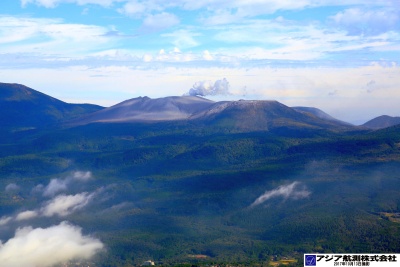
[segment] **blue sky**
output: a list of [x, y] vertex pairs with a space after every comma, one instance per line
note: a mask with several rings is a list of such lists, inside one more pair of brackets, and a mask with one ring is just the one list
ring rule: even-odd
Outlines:
[[147, 0], [2, 0], [0, 4], [0, 81], [21, 83], [67, 102], [76, 103], [93, 103], [109, 106], [130, 98], [141, 96], [159, 97], [185, 94], [194, 86], [213, 86], [214, 82], [225, 78], [230, 86], [220, 95], [216, 94], [208, 97], [215, 100], [230, 99], [274, 99], [290, 106], [312, 106], [320, 108], [338, 118], [355, 123], [360, 123], [382, 114], [400, 116], [400, 7], [400, 0], [236, 0], [232, 1], [218, 0]]

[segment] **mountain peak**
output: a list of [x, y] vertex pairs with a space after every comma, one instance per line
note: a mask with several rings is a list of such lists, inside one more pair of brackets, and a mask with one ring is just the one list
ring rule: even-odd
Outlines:
[[[21, 84], [13, 83], [0, 83], [0, 100], [1, 102], [22, 101], [39, 101], [43, 98], [45, 98], [52, 101], [58, 101], [54, 98], [46, 95], [40, 92], [28, 87]], [[63, 101], [57, 100], [61, 102]]]
[[4, 129], [11, 127], [13, 131], [22, 128], [35, 128], [69, 119], [102, 109], [100, 106], [85, 104], [69, 104], [23, 85], [14, 83], [0, 83], [0, 122]]
[[85, 117], [77, 122], [79, 124], [85, 124], [95, 122], [122, 122], [145, 121], [166, 121], [183, 120], [188, 119], [191, 115], [207, 108], [213, 104], [214, 102], [210, 100], [195, 96], [174, 96], [152, 99], [146, 96], [144, 97], [140, 97], [127, 100], [113, 106], [97, 112]]
[[400, 124], [400, 117], [393, 117], [386, 115], [381, 115], [383, 116], [379, 116], [363, 124], [362, 126], [372, 129], [381, 129], [389, 127]]

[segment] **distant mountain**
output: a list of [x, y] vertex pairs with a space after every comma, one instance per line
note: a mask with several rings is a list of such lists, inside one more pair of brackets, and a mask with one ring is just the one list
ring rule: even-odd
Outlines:
[[339, 132], [343, 131], [354, 130], [354, 126], [335, 119], [322, 111], [315, 108], [296, 107], [291, 108], [276, 101], [254, 100], [225, 101], [217, 102], [195, 96], [176, 96], [153, 99], [146, 97], [139, 97], [125, 101], [108, 108], [103, 108], [99, 106], [86, 104], [69, 104], [19, 84], [8, 84], [2, 83], [0, 87], [0, 123], [7, 132], [30, 129], [58, 123], [63, 123], [68, 126], [84, 125], [98, 122], [107, 123], [146, 122], [169, 122], [180, 121], [192, 123], [186, 127], [197, 127], [206, 131], [239, 132], [266, 131], [273, 132], [279, 135], [294, 136], [316, 136], [322, 131]]
[[242, 100], [238, 101], [232, 101], [218, 102], [206, 110], [193, 115], [190, 119], [196, 119], [205, 121], [209, 124], [221, 127], [231, 128], [243, 131], [282, 129], [290, 130], [303, 129], [347, 129], [350, 125], [346, 125], [339, 121], [323, 119], [316, 116], [308, 112], [299, 111], [284, 105], [276, 101], [251, 101]]
[[292, 130], [301, 128], [312, 129], [341, 129], [350, 127], [350, 125], [335, 119], [328, 119], [313, 115], [311, 112], [300, 111], [286, 106], [276, 101], [266, 101], [260, 100], [246, 101], [248, 100], [214, 102], [197, 96], [176, 96], [154, 99], [147, 97], [141, 97], [128, 100], [113, 106], [82, 117], [72, 121], [70, 124], [75, 125], [82, 125], [97, 122], [113, 123], [132, 122], [148, 122], [187, 121], [195, 122], [208, 127], [209, 130], [214, 129], [221, 129], [228, 131], [238, 131], [242, 132], [255, 131], [269, 131], [272, 129], [278, 129], [289, 128]]
[[351, 124], [337, 119], [333, 117], [321, 110], [317, 108], [311, 107], [304, 107], [299, 106], [295, 107], [291, 107], [297, 111], [302, 112], [309, 113], [321, 119], [336, 122], [345, 125], [351, 125]]
[[214, 102], [197, 96], [184, 96], [180, 97], [176, 96], [154, 99], [147, 97], [140, 97], [124, 101], [111, 107], [99, 111], [76, 120], [72, 123], [79, 124], [86, 124], [96, 122], [120, 122], [155, 121], [171, 121], [188, 119], [193, 114], [206, 109], [215, 103]]
[[69, 104], [20, 84], [0, 83], [0, 123], [3, 129], [16, 130], [20, 129], [35, 128], [70, 119], [103, 109], [103, 107], [89, 104]]
[[400, 124], [400, 117], [393, 117], [385, 115], [383, 115], [378, 117], [377, 117], [363, 124], [362, 126], [372, 129], [381, 129], [389, 127]]

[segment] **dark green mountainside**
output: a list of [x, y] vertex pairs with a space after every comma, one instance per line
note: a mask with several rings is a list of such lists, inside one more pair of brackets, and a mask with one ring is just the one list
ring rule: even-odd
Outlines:
[[20, 84], [14, 84], [0, 83], [0, 121], [2, 129], [9, 128], [13, 130], [21, 130], [33, 128], [42, 127], [59, 122], [70, 119], [103, 109], [102, 107], [96, 105], [86, 104], [69, 104], [56, 99]]
[[[15, 220], [0, 227], [0, 239], [3, 243], [14, 235], [15, 228], [24, 226], [47, 227], [66, 221], [82, 227], [84, 233], [96, 237], [104, 243], [106, 249], [90, 260], [90, 266], [127, 266], [138, 265], [149, 258], [165, 266], [186, 262], [188, 266], [224, 263], [260, 266], [274, 259], [287, 257], [297, 259], [293, 265], [302, 266], [303, 253], [319, 252], [332, 253], [400, 253], [400, 125], [374, 131], [320, 118], [293, 109], [274, 101], [208, 102], [204, 110], [197, 110], [186, 119], [178, 120], [115, 122], [111, 123], [86, 121], [93, 115], [84, 116], [85, 123], [66, 121], [64, 125], [21, 132], [15, 139], [2, 139], [0, 143], [0, 191], [0, 219], [13, 218], [21, 211], [32, 210], [41, 211], [49, 199], [45, 192], [51, 188], [60, 194], [73, 195], [85, 192], [95, 195], [87, 205], [63, 217], [38, 217], [23, 221]], [[82, 183], [70, 178], [76, 171], [92, 173], [93, 178]], [[57, 179], [59, 187], [49, 187], [52, 179]], [[152, 117], [158, 108], [151, 106]], [[98, 115], [108, 113], [106, 108]], [[172, 102], [168, 99], [168, 108]]]

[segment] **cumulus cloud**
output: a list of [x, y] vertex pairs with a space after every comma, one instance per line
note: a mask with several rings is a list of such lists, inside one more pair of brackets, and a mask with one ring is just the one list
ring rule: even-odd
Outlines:
[[56, 215], [63, 217], [68, 215], [76, 211], [81, 209], [87, 205], [93, 197], [94, 193], [90, 194], [87, 192], [74, 195], [60, 195], [49, 201], [47, 203], [41, 210], [42, 214], [47, 217], [50, 217]]
[[39, 192], [37, 191], [43, 190], [43, 196], [50, 197], [54, 196], [59, 193], [67, 190], [69, 185], [73, 183], [75, 181], [84, 182], [88, 181], [92, 179], [92, 173], [89, 171], [83, 172], [85, 171], [76, 171], [70, 176], [64, 179], [54, 178], [56, 179], [51, 179], [50, 183], [45, 187], [41, 186], [42, 185], [37, 186], [34, 188], [35, 192]]
[[311, 193], [312, 192], [308, 191], [306, 187], [301, 185], [302, 184], [296, 181], [292, 183], [291, 184], [279, 186], [278, 188], [268, 191], [267, 191], [262, 195], [255, 200], [251, 205], [251, 207], [253, 207], [259, 205], [272, 198], [283, 198], [284, 200], [291, 199], [295, 200], [304, 198], [308, 197]]
[[40, 184], [38, 185], [37, 185], [33, 188], [31, 192], [34, 194], [38, 193], [42, 193], [45, 187], [43, 186], [45, 185]]
[[6, 225], [8, 223], [12, 220], [12, 217], [7, 217], [3, 216], [0, 220], [0, 226]]
[[178, 17], [173, 14], [172, 14], [164, 12], [162, 13], [148, 16], [144, 19], [141, 31], [151, 31], [149, 32], [155, 31], [162, 30], [173, 26], [179, 24], [180, 21], [179, 21]]
[[14, 183], [12, 183], [8, 184], [5, 188], [6, 193], [7, 192], [16, 191], [20, 189], [20, 187]]
[[92, 173], [89, 171], [83, 172], [85, 171], [78, 171], [74, 172], [74, 173], [72, 177], [72, 179], [80, 181], [87, 181], [91, 179], [92, 179]]
[[81, 228], [71, 225], [65, 221], [57, 225], [47, 228], [38, 228], [26, 227], [17, 229], [14, 237], [10, 239], [4, 244], [0, 242], [0, 262], [2, 266], [14, 267], [27, 267], [40, 266], [45, 267], [66, 262], [73, 259], [88, 259], [104, 247], [101, 241], [92, 237], [82, 235]]
[[57, 179], [51, 179], [50, 183], [44, 188], [43, 196], [45, 196], [50, 197], [55, 195], [60, 192], [67, 190], [67, 180]]
[[14, 218], [18, 221], [27, 220], [37, 217], [39, 215], [37, 211], [32, 211], [28, 210], [28, 211], [21, 212]]
[[[89, 194], [88, 192], [85, 192], [74, 195], [60, 195], [46, 202], [41, 208], [34, 210], [29, 210], [21, 212], [16, 215], [14, 219], [17, 221], [27, 220], [38, 217], [50, 217], [55, 216], [64, 217], [71, 214], [76, 211], [83, 209], [93, 198], [96, 193]], [[0, 225], [4, 225], [13, 219], [13, 217], [3, 217], [0, 221]]]
[[199, 46], [200, 43], [196, 40], [198, 36], [202, 36], [201, 35], [200, 33], [185, 29], [180, 29], [175, 31], [166, 33], [161, 35], [161, 36], [171, 40], [172, 44], [182, 49], [187, 48], [185, 49], [194, 47]]
[[343, 11], [339, 12], [331, 18], [336, 24], [346, 29], [350, 35], [359, 35], [357, 34], [372, 35], [379, 34], [397, 28], [400, 20], [400, 12], [396, 10], [390, 9], [383, 9], [365, 10], [357, 8], [350, 8]]
[[211, 81], [200, 81], [195, 83], [192, 87], [187, 94], [193, 96], [221, 95], [226, 95], [230, 94], [229, 89], [230, 91], [230, 85], [226, 78], [221, 79], [223, 80], [217, 80], [213, 85]]
[[75, 3], [80, 5], [89, 4], [95, 4], [103, 6], [109, 6], [113, 4], [115, 2], [120, 2], [124, 0], [21, 0], [21, 3], [22, 7], [26, 7], [29, 4], [34, 4], [48, 8], [53, 8], [57, 6], [62, 3]]

